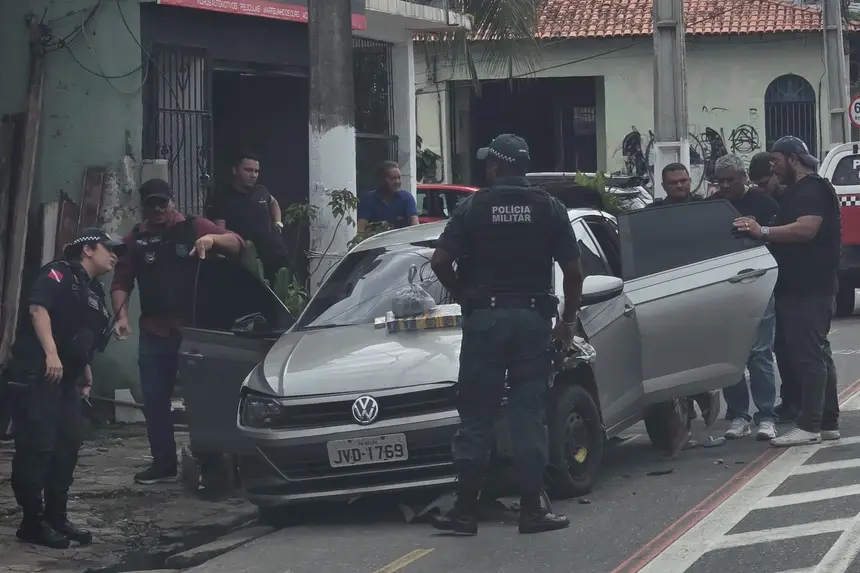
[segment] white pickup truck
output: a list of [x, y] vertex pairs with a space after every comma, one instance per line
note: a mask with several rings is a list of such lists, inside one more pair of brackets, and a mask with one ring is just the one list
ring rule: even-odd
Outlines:
[[855, 306], [855, 289], [860, 288], [860, 143], [855, 142], [838, 145], [828, 152], [818, 171], [821, 176], [829, 180], [835, 188], [840, 200], [842, 225], [842, 253], [839, 272], [840, 289], [837, 298], [837, 316], [848, 316], [853, 313]]

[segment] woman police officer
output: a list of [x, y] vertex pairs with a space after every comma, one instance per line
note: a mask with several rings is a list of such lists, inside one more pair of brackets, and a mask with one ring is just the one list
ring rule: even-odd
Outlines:
[[80, 399], [89, 395], [92, 382], [90, 364], [95, 349], [103, 349], [110, 332], [110, 320], [101, 283], [96, 278], [112, 270], [123, 245], [98, 228], [86, 228], [63, 251], [63, 258], [42, 268], [29, 293], [29, 319], [21, 320], [8, 371], [9, 380], [22, 389], [13, 409], [13, 430], [16, 449], [12, 466], [11, 484], [17, 501], [23, 511], [23, 519], [16, 535], [24, 541], [56, 548], [67, 548], [72, 540], [85, 545], [92, 540], [91, 533], [71, 523], [67, 517], [67, 499], [77, 461], [81, 440], [79, 434]]

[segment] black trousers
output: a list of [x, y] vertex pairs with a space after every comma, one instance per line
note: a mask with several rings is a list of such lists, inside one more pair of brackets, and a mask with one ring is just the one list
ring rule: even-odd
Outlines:
[[12, 464], [11, 486], [17, 501], [23, 511], [25, 520], [38, 520], [43, 516], [47, 521], [65, 520], [69, 489], [72, 484], [81, 443], [80, 430], [80, 396], [75, 379], [63, 379], [58, 383], [52, 383], [39, 376], [17, 376], [14, 381], [27, 384], [15, 401], [13, 413], [15, 452]]
[[789, 382], [785, 389], [790, 400], [797, 400], [799, 390], [799, 414], [796, 427], [812, 432], [837, 429], [839, 416], [837, 377], [828, 337], [834, 310], [835, 303], [833, 295], [776, 295], [777, 329], [782, 331], [781, 351], [776, 354], [784, 387]]

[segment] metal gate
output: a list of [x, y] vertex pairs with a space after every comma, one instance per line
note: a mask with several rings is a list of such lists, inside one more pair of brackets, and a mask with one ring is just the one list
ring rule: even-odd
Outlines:
[[392, 44], [364, 38], [354, 38], [353, 43], [354, 69], [354, 87], [356, 142], [356, 164], [357, 188], [360, 193], [376, 188], [376, 169], [385, 160], [398, 161], [398, 139], [394, 132], [393, 86], [392, 67]]
[[794, 74], [787, 74], [777, 78], [770, 83], [765, 94], [765, 125], [766, 149], [770, 149], [773, 143], [781, 137], [791, 135], [802, 139], [807, 145], [812, 155], [817, 155], [816, 104], [816, 98], [815, 91], [806, 79]]
[[175, 193], [178, 209], [183, 213], [195, 215], [203, 214], [206, 195], [211, 185], [212, 161], [212, 127], [210, 67], [205, 49], [162, 44], [154, 44], [149, 56], [144, 96], [144, 116], [143, 151], [144, 159], [167, 159], [169, 177]]

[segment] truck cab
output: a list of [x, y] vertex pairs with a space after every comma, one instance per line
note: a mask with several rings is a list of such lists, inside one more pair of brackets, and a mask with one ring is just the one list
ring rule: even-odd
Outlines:
[[848, 316], [853, 313], [855, 306], [855, 289], [860, 288], [860, 142], [839, 144], [827, 153], [819, 168], [819, 174], [830, 181], [838, 194], [841, 210], [842, 232], [842, 252], [839, 271], [839, 292], [837, 296], [837, 316]]

